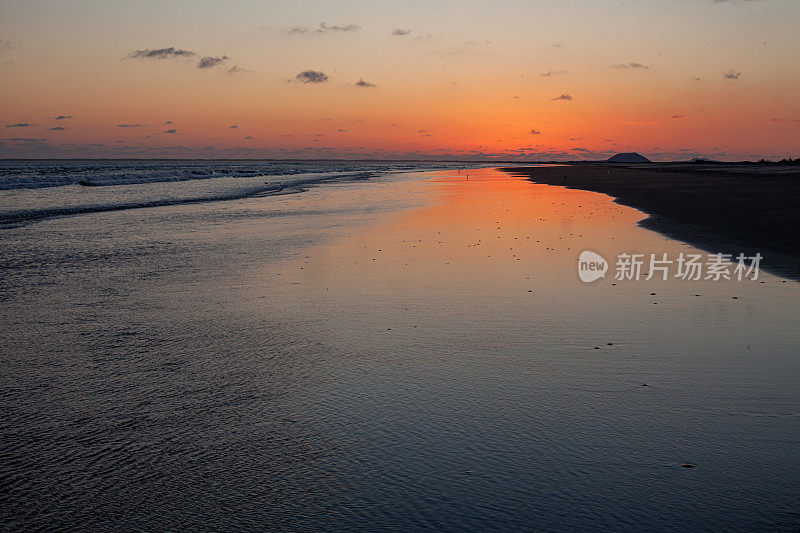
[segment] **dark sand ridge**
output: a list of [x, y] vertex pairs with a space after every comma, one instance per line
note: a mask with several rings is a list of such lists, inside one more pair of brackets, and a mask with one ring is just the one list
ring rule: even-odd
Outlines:
[[778, 165], [662, 163], [641, 164], [580, 163], [564, 166], [542, 167], [510, 167], [501, 169], [513, 175], [525, 177], [534, 182], [599, 192], [615, 197], [617, 203], [638, 209], [650, 215], [639, 225], [710, 252], [753, 255], [758, 251], [763, 257], [760, 269], [800, 282], [800, 167]]

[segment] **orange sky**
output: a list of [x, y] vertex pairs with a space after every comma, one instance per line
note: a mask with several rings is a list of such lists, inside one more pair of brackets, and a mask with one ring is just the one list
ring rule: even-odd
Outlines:
[[312, 157], [524, 159], [529, 160], [604, 158], [621, 151], [636, 151], [660, 161], [702, 156], [729, 160], [800, 155], [800, 74], [799, 3], [794, 0], [642, 0], [453, 2], [355, 1], [338, 2], [233, 1], [222, 4], [196, 1], [150, 2], [58, 2], [4, 1], [0, 3], [0, 157]]

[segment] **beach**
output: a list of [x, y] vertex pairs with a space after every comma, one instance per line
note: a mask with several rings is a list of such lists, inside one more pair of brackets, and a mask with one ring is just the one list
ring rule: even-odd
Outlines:
[[[619, 253], [706, 253], [638, 225], [649, 215], [594, 192], [549, 185], [490, 167], [375, 173], [363, 179], [313, 180], [297, 192], [111, 209], [30, 220], [3, 228], [0, 343], [3, 347], [0, 404], [3, 414], [1, 519], [11, 529], [226, 529], [345, 531], [626, 530], [739, 531], [791, 529], [798, 514], [800, 463], [797, 459], [800, 284], [762, 270], [756, 280], [615, 280], [613, 265], [605, 278], [586, 284], [578, 278], [577, 258], [589, 249], [612, 261]], [[567, 167], [536, 167], [536, 180], [576, 175]], [[77, 205], [85, 190], [74, 189], [68, 205]], [[207, 183], [213, 192], [227, 182]]]
[[793, 165], [737, 163], [659, 163], [631, 164], [585, 163], [559, 166], [523, 168], [511, 167], [504, 169], [515, 175], [524, 176], [536, 182], [604, 193], [614, 197], [618, 203], [639, 209], [651, 215], [641, 225], [682, 241], [688, 242], [711, 253], [718, 253], [727, 248], [749, 254], [762, 253], [764, 269], [788, 276], [796, 280], [800, 279], [800, 235], [797, 230], [800, 225], [800, 167]]

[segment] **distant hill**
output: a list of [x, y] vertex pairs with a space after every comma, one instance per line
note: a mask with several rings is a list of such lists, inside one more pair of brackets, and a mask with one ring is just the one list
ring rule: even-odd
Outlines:
[[623, 153], [617, 154], [611, 157], [607, 160], [608, 162], [623, 163], [650, 163], [651, 161], [645, 157], [637, 153], [630, 152], [632, 153]]

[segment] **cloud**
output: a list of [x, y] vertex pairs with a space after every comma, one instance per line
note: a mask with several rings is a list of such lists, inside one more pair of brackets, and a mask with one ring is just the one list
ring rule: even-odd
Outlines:
[[9, 141], [18, 142], [35, 143], [44, 142], [48, 140], [45, 138], [30, 138], [15, 137], [11, 138], [6, 138], [2, 140]]
[[650, 67], [637, 62], [633, 62], [611, 65], [610, 67], [613, 69], [649, 69]]
[[5, 50], [13, 50], [13, 47], [9, 41], [5, 39], [0, 39], [0, 51]]
[[137, 50], [129, 53], [127, 57], [129, 58], [148, 59], [162, 59], [180, 57], [187, 57], [196, 56], [195, 52], [181, 49], [177, 49], [174, 47], [169, 47], [169, 48]]
[[328, 75], [320, 71], [310, 70], [305, 70], [296, 75], [294, 79], [299, 82], [306, 83], [310, 83], [317, 84], [327, 82], [329, 78]]
[[28, 127], [33, 126], [32, 124], [26, 123], [15, 123], [13, 124], [9, 124], [5, 125], [5, 128], [9, 128]]
[[369, 88], [376, 87], [376, 85], [372, 83], [364, 81], [363, 78], [354, 84], [358, 87]]
[[247, 140], [254, 138], [251, 136], [245, 136], [244, 139]]
[[548, 71], [541, 74], [539, 76], [546, 77], [559, 76], [568, 74], [568, 71], [564, 70], [559, 70], [555, 71]]
[[216, 66], [224, 64], [230, 58], [224, 55], [219, 57], [205, 56], [200, 59], [196, 65], [198, 69], [205, 69], [212, 68]]
[[534, 129], [531, 129], [529, 133], [532, 135], [540, 135], [541, 133], [542, 132]]
[[49, 128], [49, 130], [54, 131], [62, 131], [66, 129], [65, 127], [59, 126], [55, 126], [57, 127], [53, 127]]
[[238, 127], [238, 125], [232, 125], [228, 128], [231, 129], [237, 129]]
[[241, 74], [249, 72], [249, 70], [243, 68], [238, 66], [239, 65], [234, 65], [234, 66], [226, 70], [230, 74]]
[[116, 127], [121, 128], [133, 128], [140, 127], [143, 125], [139, 124], [133, 124], [123, 123], [121, 124], [117, 124]]
[[322, 21], [317, 28], [312, 31], [308, 28], [303, 26], [294, 26], [286, 32], [289, 34], [296, 34], [303, 35], [311, 33], [319, 34], [356, 32], [362, 28], [359, 25], [350, 23], [342, 25], [329, 25]]
[[734, 70], [735, 69], [730, 69], [723, 73], [723, 78], [725, 79], [734, 80], [738, 80], [740, 77], [742, 73]]
[[698, 77], [692, 77], [692, 80], [696, 82], [702, 81], [702, 78]]
[[392, 36], [405, 36], [411, 33], [409, 29], [403, 29], [397, 28], [399, 29], [394, 29], [391, 33]]
[[686, 117], [686, 115], [680, 114], [674, 114], [670, 117], [673, 119], [681, 119]]
[[328, 26], [325, 22], [321, 22], [319, 26], [316, 31], [317, 33], [340, 32], [355, 32], [361, 29], [359, 25], [350, 23], [343, 25], [336, 25]]
[[73, 116], [69, 115], [59, 115], [55, 117], [54, 116], [54, 120], [62, 120], [75, 118]]
[[557, 101], [561, 100], [566, 101], [572, 101], [573, 97], [571, 95], [564, 93], [566, 94], [561, 94], [560, 96], [553, 98], [552, 97], [552, 101]]
[[163, 133], [168, 134], [176, 134], [177, 132], [177, 130], [175, 129], [170, 129], [163, 131]]

